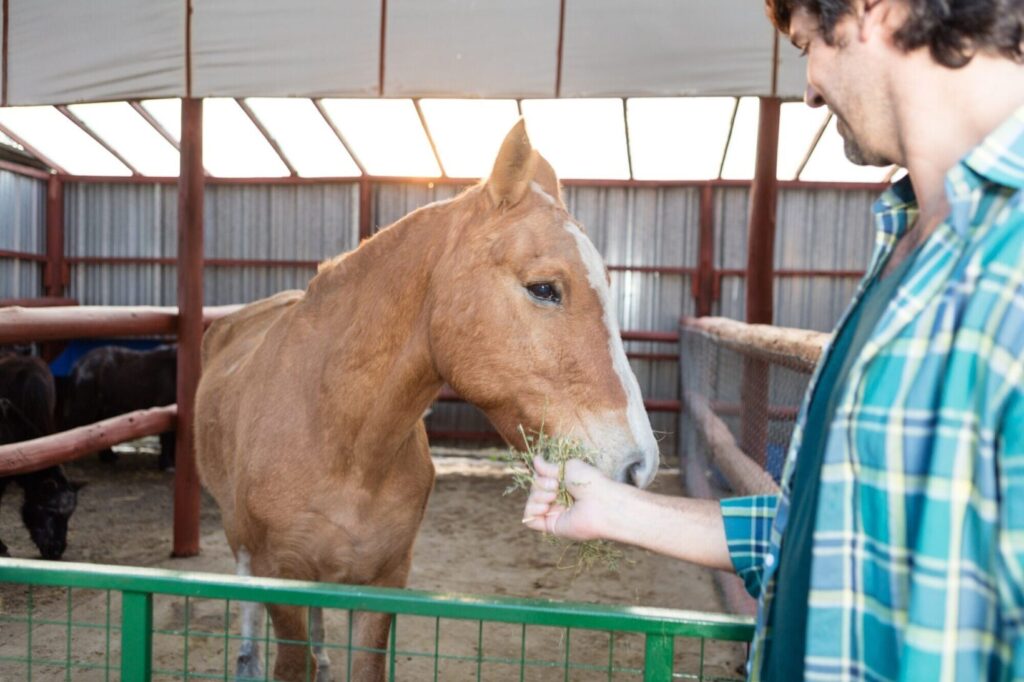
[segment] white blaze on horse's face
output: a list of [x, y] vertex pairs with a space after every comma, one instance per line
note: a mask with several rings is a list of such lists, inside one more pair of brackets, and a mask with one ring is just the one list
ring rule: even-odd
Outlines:
[[596, 453], [596, 465], [610, 477], [645, 487], [652, 481], [658, 466], [658, 449], [643, 404], [639, 386], [626, 358], [611, 299], [606, 271], [597, 250], [565, 208], [551, 166], [531, 148], [520, 123], [505, 140], [490, 180], [475, 196], [471, 213], [458, 220], [452, 234], [456, 242], [436, 271], [432, 294], [431, 344], [438, 372], [466, 399], [482, 409], [505, 438], [520, 447], [519, 426], [529, 434], [542, 428], [551, 436], [576, 438]]

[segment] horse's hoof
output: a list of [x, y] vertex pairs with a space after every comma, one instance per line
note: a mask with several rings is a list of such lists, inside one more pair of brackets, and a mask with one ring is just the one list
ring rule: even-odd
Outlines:
[[236, 668], [236, 674], [235, 678], [236, 682], [241, 682], [249, 680], [263, 680], [264, 678], [258, 653], [245, 653], [238, 656]]

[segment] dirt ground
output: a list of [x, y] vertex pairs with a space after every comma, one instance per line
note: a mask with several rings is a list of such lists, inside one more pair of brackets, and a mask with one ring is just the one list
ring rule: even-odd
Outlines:
[[[435, 449], [437, 481], [416, 546], [409, 588], [439, 592], [494, 595], [721, 612], [722, 604], [711, 572], [628, 547], [616, 571], [594, 570], [580, 574], [560, 566], [564, 551], [519, 524], [524, 495], [502, 495], [510, 480], [495, 451], [471, 452]], [[115, 465], [102, 464], [91, 457], [67, 466], [68, 477], [85, 482], [71, 525], [65, 561], [160, 567], [180, 570], [234, 573], [233, 560], [219, 526], [219, 512], [205, 493], [202, 508], [202, 554], [190, 559], [170, 559], [173, 474], [157, 471], [153, 453], [125, 453]], [[609, 635], [574, 631], [568, 648], [564, 631], [530, 626], [524, 639], [518, 626], [455, 621], [400, 617], [396, 644], [400, 652], [397, 680], [434, 679], [435, 649], [444, 654], [438, 665], [437, 680], [477, 679], [477, 655], [518, 659], [525, 645], [528, 659], [560, 661], [571, 649], [571, 662], [607, 666], [609, 657]], [[61, 622], [71, 609], [74, 622], [104, 623], [107, 616], [119, 619], [117, 596], [77, 591], [34, 589], [30, 598], [25, 586], [0, 584], [0, 615], [25, 616], [29, 597], [38, 623], [31, 632], [31, 650], [35, 659], [117, 661], [117, 632], [107, 641], [104, 628], [77, 628], [70, 639], [65, 625], [45, 622], [47, 616]], [[154, 608], [154, 668], [179, 673], [153, 679], [183, 679], [182, 670], [221, 677], [225, 669], [233, 671], [236, 642], [228, 640], [230, 652], [224, 652], [225, 630], [237, 635], [237, 605], [157, 597]], [[0, 534], [15, 557], [39, 557], [19, 519], [20, 495], [12, 485], [0, 508]], [[3, 656], [25, 656], [29, 630], [24, 623], [0, 622], [0, 681], [28, 679], [27, 665], [2, 660]], [[709, 642], [705, 654], [705, 674], [736, 677], [743, 663], [743, 646]], [[642, 662], [643, 638], [623, 636], [613, 643], [614, 665], [629, 668]], [[699, 644], [678, 640], [677, 671], [694, 672], [699, 663]], [[347, 633], [347, 612], [327, 614], [327, 641], [344, 644]], [[653, 489], [663, 493], [682, 494], [678, 471], [671, 468], [660, 473]], [[481, 679], [520, 679], [518, 667], [496, 663], [483, 667]], [[569, 679], [641, 679], [637, 674], [574, 670]], [[563, 679], [563, 670], [539, 666], [527, 670], [525, 679]], [[31, 679], [65, 679], [65, 671], [33, 664]], [[331, 652], [334, 679], [345, 679], [344, 651]], [[76, 670], [70, 679], [106, 679], [105, 670]], [[187, 623], [189, 638], [179, 632]]]

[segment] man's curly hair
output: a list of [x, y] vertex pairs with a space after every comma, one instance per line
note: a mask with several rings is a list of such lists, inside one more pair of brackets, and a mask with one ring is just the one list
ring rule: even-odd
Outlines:
[[[934, 60], [948, 68], [958, 68], [967, 64], [977, 52], [997, 53], [1018, 63], [1024, 62], [1021, 43], [1024, 38], [1024, 0], [891, 0], [904, 3], [908, 10], [907, 20], [894, 36], [897, 45], [907, 51], [927, 46]], [[787, 34], [793, 12], [802, 9], [820, 20], [823, 37], [827, 44], [833, 44], [835, 26], [843, 17], [853, 13], [855, 8], [854, 0], [766, 0], [768, 15], [780, 31]]]

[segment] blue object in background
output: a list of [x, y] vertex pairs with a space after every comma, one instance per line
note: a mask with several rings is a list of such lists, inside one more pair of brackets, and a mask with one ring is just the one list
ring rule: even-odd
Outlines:
[[132, 339], [114, 338], [112, 339], [100, 339], [76, 340], [69, 342], [63, 351], [50, 364], [52, 374], [56, 377], [64, 377], [69, 376], [76, 361], [83, 355], [95, 348], [106, 346], [117, 346], [137, 350], [149, 350], [168, 343], [167, 341], [158, 339]]
[[766, 445], [766, 470], [777, 483], [780, 481], [785, 458], [788, 448], [787, 444], [770, 442]]

